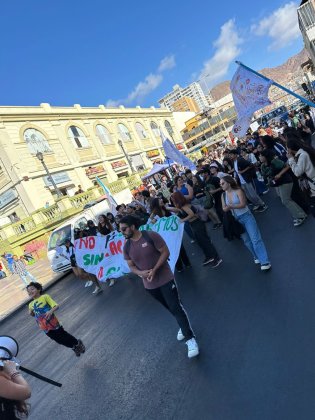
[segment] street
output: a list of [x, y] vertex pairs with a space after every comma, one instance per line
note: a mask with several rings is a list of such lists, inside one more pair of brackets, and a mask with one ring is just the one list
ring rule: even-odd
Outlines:
[[271, 272], [262, 273], [241, 241], [227, 242], [220, 231], [209, 231], [225, 263], [216, 269], [201, 266], [203, 257], [196, 245], [185, 242], [194, 268], [176, 275], [182, 299], [197, 337], [201, 352], [198, 358], [188, 360], [186, 344], [176, 341], [178, 327], [171, 315], [148, 295], [139, 279], [132, 277], [118, 280], [112, 289], [104, 285], [104, 293], [95, 297], [91, 293], [93, 288], [84, 288], [84, 282], [76, 281], [71, 274], [53, 286], [47, 292], [62, 306], [57, 314], [66, 330], [84, 341], [87, 351], [78, 359], [71, 350], [56, 344], [40, 332], [33, 318], [23, 309], [1, 323], [0, 333], [14, 336], [20, 344], [19, 357], [21, 364], [64, 384], [60, 389], [25, 375], [32, 386], [30, 420], [67, 420], [170, 419], [193, 420], [198, 419], [221, 420], [313, 420], [315, 416], [315, 307], [314, 303], [315, 289], [314, 262], [315, 238], [315, 221], [311, 216], [303, 226], [294, 229], [288, 212], [281, 204], [273, 190], [265, 198], [270, 210], [256, 216], [273, 265]]

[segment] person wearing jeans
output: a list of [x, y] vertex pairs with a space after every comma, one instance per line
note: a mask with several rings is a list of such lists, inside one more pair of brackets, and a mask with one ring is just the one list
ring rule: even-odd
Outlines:
[[236, 220], [243, 225], [245, 231], [241, 236], [244, 243], [254, 257], [254, 262], [261, 265], [261, 270], [264, 271], [270, 270], [271, 266], [264, 242], [263, 241], [258, 226], [254, 217], [250, 211], [246, 203], [246, 198], [244, 193], [241, 188], [237, 185], [235, 179], [230, 176], [226, 176], [221, 179], [220, 183], [224, 193], [222, 196], [222, 207], [225, 212], [231, 211]]
[[120, 222], [120, 230], [126, 239], [123, 251], [124, 257], [131, 271], [135, 274], [141, 277], [145, 288], [151, 296], [164, 306], [175, 318], [180, 328], [177, 334], [177, 340], [180, 341], [185, 339], [188, 350], [188, 357], [191, 358], [199, 355], [199, 348], [185, 311], [180, 300], [173, 274], [168, 263], [170, 252], [164, 240], [158, 233], [150, 231], [139, 231], [140, 219], [133, 215], [129, 215], [122, 218]]
[[27, 279], [28, 277], [32, 283], [37, 281], [35, 277], [28, 271], [26, 269], [26, 265], [24, 261], [25, 260], [19, 259], [17, 255], [12, 256], [14, 261], [13, 260], [12, 267], [13, 273], [18, 275], [26, 286], [30, 283]]

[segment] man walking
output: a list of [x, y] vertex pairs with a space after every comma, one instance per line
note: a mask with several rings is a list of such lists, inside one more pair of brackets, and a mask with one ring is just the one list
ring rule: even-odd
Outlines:
[[19, 259], [17, 255], [14, 255], [13, 258], [12, 269], [13, 273], [18, 275], [24, 283], [26, 287], [29, 283], [29, 281], [27, 281], [27, 277], [33, 282], [37, 282], [36, 278], [28, 271], [26, 269], [26, 265], [24, 261], [25, 260]]
[[129, 215], [122, 218], [120, 222], [120, 230], [127, 240], [123, 249], [124, 257], [131, 271], [142, 278], [145, 289], [169, 311], [176, 319], [180, 327], [177, 336], [177, 340], [181, 341], [185, 339], [188, 350], [188, 357], [191, 358], [199, 355], [199, 349], [192, 330], [186, 313], [181, 303], [173, 274], [168, 263], [170, 252], [164, 240], [157, 232], [139, 231], [140, 221], [136, 216]]
[[243, 190], [248, 200], [254, 205], [253, 210], [257, 212], [263, 212], [268, 209], [267, 205], [263, 202], [257, 193], [253, 185], [254, 174], [254, 168], [251, 163], [242, 157], [239, 157], [238, 153], [236, 149], [230, 151], [230, 157], [234, 164], [234, 169]]

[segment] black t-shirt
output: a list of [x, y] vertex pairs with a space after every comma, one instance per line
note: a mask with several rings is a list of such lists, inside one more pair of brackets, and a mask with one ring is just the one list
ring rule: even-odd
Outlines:
[[[215, 190], [219, 188], [220, 188], [220, 178], [215, 176], [210, 176], [205, 182], [205, 189], [211, 193], [211, 189], [212, 190]], [[212, 193], [212, 195], [214, 198], [217, 203], [217, 200], [221, 200], [221, 197], [222, 191], [219, 191], [215, 193]]]

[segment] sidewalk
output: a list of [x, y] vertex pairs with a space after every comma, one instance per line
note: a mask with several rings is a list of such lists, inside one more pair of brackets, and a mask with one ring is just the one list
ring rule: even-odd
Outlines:
[[[24, 304], [29, 300], [23, 281], [16, 275], [9, 274], [6, 278], [0, 280], [0, 321]], [[34, 275], [34, 276], [45, 288], [50, 284], [55, 282], [64, 276], [66, 273], [55, 273], [51, 270], [48, 258], [42, 258], [34, 263], [33, 265], [27, 266], [27, 270]]]

